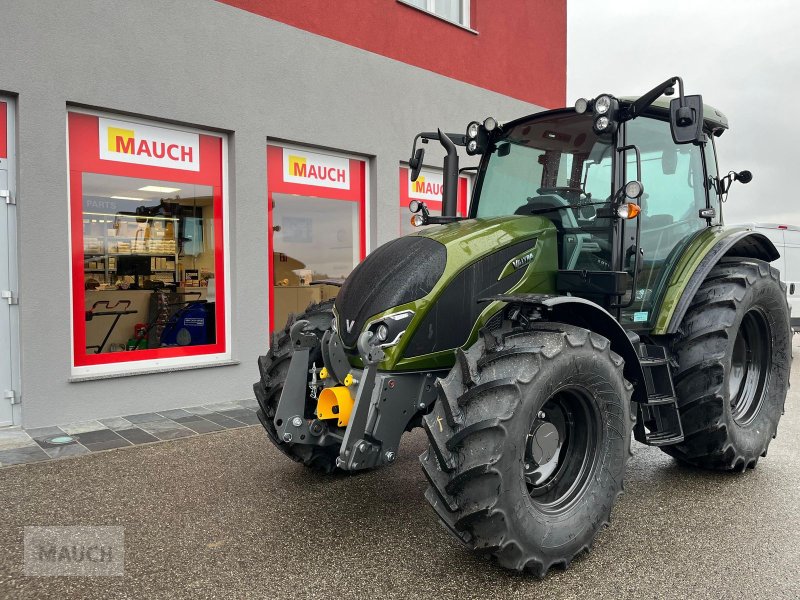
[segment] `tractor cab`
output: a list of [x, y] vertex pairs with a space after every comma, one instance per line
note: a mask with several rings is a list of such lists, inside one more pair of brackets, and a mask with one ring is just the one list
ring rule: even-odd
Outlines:
[[703, 105], [699, 96], [680, 97], [670, 101], [660, 95], [673, 92], [676, 81], [671, 79], [641, 97], [618, 99], [606, 94], [592, 100], [578, 99], [575, 108], [546, 111], [499, 126], [472, 123], [475, 142], [472, 153], [482, 155], [470, 211], [470, 218], [537, 215], [547, 218], [557, 230], [558, 265], [556, 292], [588, 298], [612, 312], [628, 328], [649, 329], [652, 325], [654, 311], [664, 294], [671, 266], [698, 232], [721, 223], [720, 184], [713, 140], [727, 128], [727, 118], [713, 107]]

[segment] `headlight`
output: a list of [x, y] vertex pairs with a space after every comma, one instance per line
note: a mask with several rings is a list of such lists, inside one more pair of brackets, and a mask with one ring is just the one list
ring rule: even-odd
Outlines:
[[492, 117], [488, 117], [484, 120], [483, 124], [484, 128], [488, 131], [492, 131], [493, 130], [497, 127], [498, 123], [496, 119]]
[[579, 114], [585, 113], [588, 109], [588, 100], [585, 98], [579, 98], [575, 103], [575, 111]]
[[634, 199], [638, 198], [642, 195], [643, 191], [643, 187], [641, 183], [637, 180], [631, 180], [625, 185], [624, 189], [624, 193], [627, 198]]
[[473, 139], [477, 138], [479, 131], [480, 125], [477, 121], [473, 121], [468, 124], [466, 132], [468, 138]]
[[477, 152], [477, 149], [478, 145], [476, 140], [472, 138], [467, 144], [466, 149], [467, 147], [467, 152], [471, 154]]
[[397, 344], [407, 329], [415, 313], [411, 309], [397, 313], [388, 315], [367, 325], [367, 330], [373, 333], [373, 344], [383, 347], [389, 347]]
[[421, 209], [421, 205], [419, 201], [415, 200], [411, 200], [409, 204], [409, 211], [412, 213], [416, 213], [420, 211]]
[[609, 123], [609, 119], [605, 116], [601, 116], [595, 120], [594, 125], [596, 130], [602, 132], [608, 129]]
[[595, 113], [600, 115], [605, 114], [608, 112], [611, 106], [611, 100], [610, 96], [606, 95], [600, 95], [595, 101], [594, 105], [594, 109]]

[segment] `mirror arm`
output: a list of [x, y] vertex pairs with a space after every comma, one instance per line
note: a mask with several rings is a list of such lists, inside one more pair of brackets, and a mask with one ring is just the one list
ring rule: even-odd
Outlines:
[[683, 79], [677, 75], [667, 80], [644, 94], [628, 107], [620, 121], [625, 121], [633, 119], [637, 117], [657, 99], [664, 94], [671, 95], [670, 90], [673, 90], [676, 83], [678, 84], [680, 103], [681, 108], [685, 106]]

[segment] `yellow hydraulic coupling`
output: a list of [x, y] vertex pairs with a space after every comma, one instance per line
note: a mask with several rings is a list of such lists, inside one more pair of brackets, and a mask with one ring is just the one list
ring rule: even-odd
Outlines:
[[[347, 386], [335, 386], [322, 389], [317, 404], [317, 417], [322, 420], [329, 419], [338, 418], [338, 427], [346, 426], [349, 422], [354, 401]], [[345, 384], [348, 378], [353, 379], [349, 374], [345, 379]]]

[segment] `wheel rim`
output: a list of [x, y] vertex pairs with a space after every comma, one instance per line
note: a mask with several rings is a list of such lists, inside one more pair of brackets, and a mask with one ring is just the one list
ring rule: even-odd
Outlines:
[[771, 365], [771, 332], [766, 317], [760, 310], [752, 309], [744, 315], [734, 343], [728, 380], [731, 411], [734, 421], [741, 425], [745, 425], [751, 422], [759, 412], [762, 402]]
[[577, 388], [561, 389], [547, 400], [535, 416], [526, 439], [523, 472], [529, 495], [534, 504], [545, 512], [562, 512], [574, 503], [582, 494], [591, 478], [596, 461], [601, 432], [599, 412], [586, 391]]

